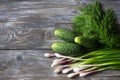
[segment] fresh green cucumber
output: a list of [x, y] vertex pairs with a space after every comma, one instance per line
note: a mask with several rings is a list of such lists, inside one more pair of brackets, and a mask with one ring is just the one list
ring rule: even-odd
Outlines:
[[72, 56], [73, 56], [76, 55], [74, 56], [82, 54], [81, 52], [83, 51], [83, 46], [78, 45], [74, 43], [60, 42], [54, 42], [52, 45], [52, 47], [53, 51], [57, 52], [61, 54]]
[[71, 33], [73, 32], [65, 29], [56, 29], [54, 33], [55, 36], [67, 42], [74, 42], [74, 38], [76, 37], [75, 34]]
[[75, 37], [74, 41], [76, 41], [74, 42], [80, 45], [85, 46], [87, 48], [92, 48], [90, 49], [95, 48], [97, 48], [99, 45], [97, 41], [93, 39], [83, 38], [85, 37], [77, 36], [79, 37]]

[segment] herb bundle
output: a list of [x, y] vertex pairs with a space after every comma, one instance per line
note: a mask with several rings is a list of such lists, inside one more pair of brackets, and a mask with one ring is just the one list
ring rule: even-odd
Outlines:
[[116, 29], [117, 27], [116, 18], [112, 10], [110, 9], [106, 9], [108, 10], [104, 11], [101, 5], [98, 1], [96, 1], [92, 4], [88, 4], [88, 6], [84, 8], [80, 9], [83, 13], [76, 16], [75, 17], [73, 21], [73, 33], [74, 31], [77, 35], [81, 35], [83, 36], [91, 39], [95, 39], [99, 41], [100, 43], [106, 47], [112, 47], [110, 48], [115, 47], [120, 46], [120, 45], [116, 45], [119, 44], [120, 44], [120, 39], [119, 35], [118, 31], [119, 33], [118, 29]]

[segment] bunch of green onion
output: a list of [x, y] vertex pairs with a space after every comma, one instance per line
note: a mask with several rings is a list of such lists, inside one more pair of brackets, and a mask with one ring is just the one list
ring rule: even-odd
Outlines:
[[48, 57], [56, 57], [59, 59], [55, 59], [51, 65], [51, 67], [56, 67], [55, 71], [53, 72], [58, 73], [70, 73], [66, 75], [68, 76], [67, 77], [71, 78], [80, 75], [78, 76], [83, 77], [93, 73], [99, 72], [105, 70], [120, 70], [120, 49], [104, 49], [100, 50], [94, 51], [79, 57], [79, 56], [77, 57], [65, 56], [58, 53], [45, 53], [45, 56]]

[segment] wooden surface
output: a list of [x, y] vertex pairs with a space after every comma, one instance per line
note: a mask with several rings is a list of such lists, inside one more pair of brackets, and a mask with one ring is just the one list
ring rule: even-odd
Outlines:
[[[65, 75], [58, 75], [53, 73], [53, 69], [49, 67], [52, 62], [52, 59], [45, 58], [43, 55], [46, 52], [52, 52], [50, 47], [53, 41], [58, 41], [58, 39], [54, 37], [53, 33], [56, 28], [62, 28], [60, 27], [69, 28], [71, 27], [71, 21], [74, 16], [80, 12], [77, 9], [78, 6], [83, 7], [88, 3], [90, 3], [94, 1], [92, 0], [0, 0], [0, 50], [0, 80], [120, 80], [120, 71], [106, 71], [93, 75], [83, 78], [68, 79]], [[118, 23], [120, 23], [120, 0], [99, 0], [103, 5], [104, 9], [111, 8], [112, 8], [116, 14], [118, 19]]]
[[[53, 52], [50, 50], [1, 50], [0, 53], [0, 80], [71, 80], [71, 79], [67, 78], [65, 73], [63, 76], [62, 74], [58, 75], [54, 73], [53, 72], [53, 68], [50, 68], [51, 62], [52, 64], [53, 59], [45, 58], [44, 55], [43, 57], [44, 53], [49, 52]], [[106, 71], [96, 74], [88, 76], [84, 78], [76, 78], [72, 79], [73, 80], [81, 80], [79, 79], [84, 80], [120, 80], [120, 72], [118, 71]]]

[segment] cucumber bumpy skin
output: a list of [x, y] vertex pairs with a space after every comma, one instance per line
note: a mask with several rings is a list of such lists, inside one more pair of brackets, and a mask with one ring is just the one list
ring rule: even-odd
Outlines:
[[81, 55], [83, 53], [80, 53], [84, 50], [83, 46], [78, 45], [74, 43], [60, 42], [54, 42], [52, 45], [53, 52], [54, 51], [60, 53], [60, 54], [72, 56]]
[[73, 43], [74, 41], [74, 37], [75, 39], [76, 35], [72, 33], [73, 32], [65, 29], [56, 29], [54, 33], [55, 36], [67, 42], [69, 42]]

